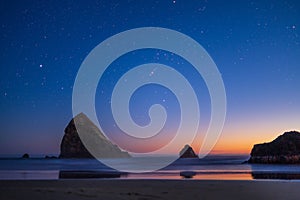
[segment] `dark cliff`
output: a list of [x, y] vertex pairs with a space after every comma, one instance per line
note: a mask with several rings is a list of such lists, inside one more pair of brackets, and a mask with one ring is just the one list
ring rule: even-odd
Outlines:
[[248, 159], [248, 163], [253, 163], [276, 164], [300, 164], [300, 133], [296, 131], [289, 131], [291, 132], [286, 132], [282, 135], [281, 135], [271, 142], [267, 143], [259, 144], [255, 144], [251, 152], [251, 156], [249, 160]]

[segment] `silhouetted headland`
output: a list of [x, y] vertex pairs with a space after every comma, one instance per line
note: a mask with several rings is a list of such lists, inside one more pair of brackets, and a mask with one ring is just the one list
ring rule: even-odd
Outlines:
[[259, 144], [255, 144], [251, 152], [251, 156], [247, 163], [251, 163], [272, 164], [300, 164], [300, 133], [296, 131], [289, 131], [291, 132], [286, 132], [282, 135], [281, 135], [271, 142], [267, 143]]

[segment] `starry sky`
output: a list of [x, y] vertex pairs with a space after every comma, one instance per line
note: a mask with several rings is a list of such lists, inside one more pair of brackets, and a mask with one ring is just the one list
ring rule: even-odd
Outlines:
[[[193, 38], [203, 46], [213, 59], [222, 75], [227, 94], [227, 117], [222, 134], [213, 151], [215, 153], [248, 153], [254, 143], [271, 140], [286, 130], [300, 130], [300, 1], [269, 1], [265, 0], [251, 1], [231, 0], [227, 1], [193, 0], [188, 1], [180, 0], [131, 0], [117, 1], [113, 0], [91, 1], [36, 1], [32, 0], [22, 1], [0, 1], [0, 111], [0, 155], [29, 153], [34, 154], [58, 154], [64, 128], [72, 117], [72, 91], [77, 72], [82, 62], [92, 49], [105, 39], [125, 30], [141, 27], [162, 27], [179, 31]], [[189, 65], [186, 61], [162, 50], [149, 49], [130, 53], [114, 62], [98, 86], [96, 102], [97, 116], [107, 113], [104, 109], [107, 97], [100, 96], [104, 91], [107, 95], [113, 84], [128, 68], [121, 66], [132, 66], [148, 62], [158, 62], [178, 68]], [[178, 101], [167, 89], [157, 85], [143, 87], [135, 94], [130, 106], [133, 118], [139, 125], [146, 125], [149, 119], [145, 113], [149, 105], [158, 102], [166, 105], [171, 117], [168, 122], [169, 133], [177, 128]], [[183, 71], [194, 85], [203, 115], [199, 132], [206, 129], [209, 118], [209, 96], [201, 77], [195, 76], [192, 70]], [[193, 145], [197, 151], [201, 143], [201, 133]], [[102, 122], [108, 119], [101, 117]]]

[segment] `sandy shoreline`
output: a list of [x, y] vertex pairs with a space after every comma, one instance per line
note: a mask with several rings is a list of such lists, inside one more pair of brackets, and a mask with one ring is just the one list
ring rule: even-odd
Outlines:
[[142, 200], [151, 199], [253, 199], [299, 199], [300, 195], [300, 182], [292, 181], [247, 181], [205, 180], [101, 180], [96, 180], [12, 180], [0, 181], [0, 199], [6, 200], [11, 199], [35, 199], [39, 200], [58, 199], [70, 200], [83, 199], [138, 199]]

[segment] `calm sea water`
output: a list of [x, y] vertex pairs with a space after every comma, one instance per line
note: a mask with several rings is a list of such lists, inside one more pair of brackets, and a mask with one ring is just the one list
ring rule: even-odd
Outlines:
[[[213, 179], [242, 180], [265, 179], [287, 179], [300, 180], [300, 165], [274, 165], [252, 164], [241, 164], [248, 159], [248, 155], [244, 156], [208, 156], [205, 158], [200, 160], [194, 159], [182, 159], [175, 161], [172, 165], [154, 172], [148, 173], [131, 173], [122, 175], [121, 178], [128, 179], [183, 179], [179, 174], [182, 171], [193, 171], [197, 173], [192, 179]], [[91, 171], [108, 172], [113, 170], [96, 160], [90, 159], [38, 159], [40, 158], [25, 159], [1, 158], [0, 161], [0, 179], [4, 180], [13, 179], [59, 179], [59, 171], [70, 171], [74, 170], [79, 171]], [[113, 161], [116, 165], [123, 166], [127, 166], [131, 164], [128, 159], [114, 159]], [[144, 159], [145, 164], [150, 165], [155, 165], [156, 163], [149, 161], [149, 158], [134, 158], [137, 159]]]

